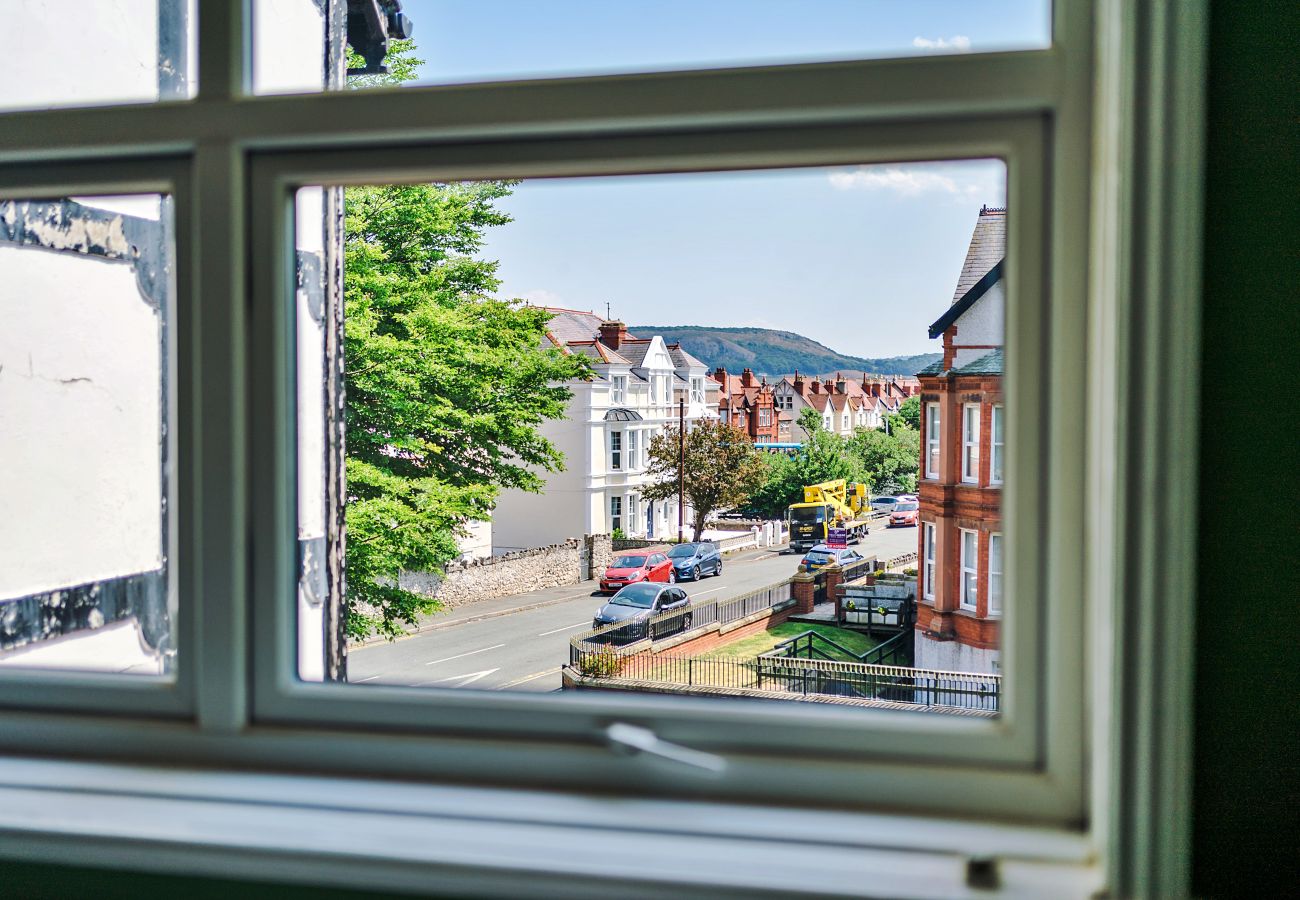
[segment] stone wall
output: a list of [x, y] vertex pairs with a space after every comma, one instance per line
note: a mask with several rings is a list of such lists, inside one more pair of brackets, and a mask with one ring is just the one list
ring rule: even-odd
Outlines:
[[[435, 597], [447, 608], [455, 608], [479, 601], [556, 586], [575, 585], [588, 578], [592, 572], [601, 573], [613, 557], [609, 535], [589, 535], [582, 539], [572, 538], [557, 544], [485, 558], [454, 562], [448, 565], [445, 573], [407, 572], [400, 577], [399, 584], [404, 589]], [[584, 544], [590, 549], [591, 570], [582, 565], [582, 551]]]

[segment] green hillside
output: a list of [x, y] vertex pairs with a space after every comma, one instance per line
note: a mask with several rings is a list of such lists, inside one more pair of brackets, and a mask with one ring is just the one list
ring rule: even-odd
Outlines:
[[910, 375], [940, 358], [941, 353], [875, 358], [867, 358], [840, 354], [817, 342], [796, 333], [759, 328], [734, 328], [691, 326], [629, 325], [629, 332], [639, 337], [661, 335], [668, 343], [679, 342], [689, 352], [712, 368], [720, 366], [737, 373], [747, 366], [756, 373], [774, 377], [798, 371], [810, 374], [825, 374], [837, 371], [882, 374]]

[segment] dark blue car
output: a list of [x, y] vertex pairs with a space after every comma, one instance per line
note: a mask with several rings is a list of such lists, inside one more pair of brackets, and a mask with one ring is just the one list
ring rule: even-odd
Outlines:
[[720, 575], [722, 571], [722, 560], [718, 544], [708, 541], [678, 544], [672, 547], [667, 554], [672, 565], [677, 580], [698, 580], [705, 574]]

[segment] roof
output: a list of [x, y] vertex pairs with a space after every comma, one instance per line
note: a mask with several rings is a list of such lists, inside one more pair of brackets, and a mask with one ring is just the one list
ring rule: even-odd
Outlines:
[[929, 335], [931, 339], [938, 337], [991, 288], [995, 284], [1001, 279], [1003, 268], [1003, 261], [998, 261], [985, 275], [972, 285], [969, 289], [957, 302], [953, 303], [945, 313], [929, 327]]
[[548, 330], [562, 343], [593, 340], [599, 337], [599, 327], [602, 321], [600, 317], [592, 313], [549, 307], [543, 307], [545, 311], [551, 313], [552, 317], [547, 326]]
[[646, 339], [627, 339], [620, 341], [618, 352], [627, 359], [630, 364], [635, 367], [640, 367], [644, 361], [653, 339]]
[[938, 376], [943, 374], [943, 361], [940, 359], [918, 371], [915, 375], [919, 376]]
[[697, 368], [707, 368], [703, 362], [696, 358], [684, 349], [679, 344], [675, 344], [668, 347], [671, 358], [675, 367], [680, 368], [692, 367]]
[[980, 211], [953, 297], [952, 303], [958, 303], [978, 281], [1006, 255], [1006, 209], [983, 206]]
[[644, 418], [638, 412], [625, 408], [612, 408], [604, 416], [604, 421], [617, 421], [621, 422], [634, 421], [640, 421]]

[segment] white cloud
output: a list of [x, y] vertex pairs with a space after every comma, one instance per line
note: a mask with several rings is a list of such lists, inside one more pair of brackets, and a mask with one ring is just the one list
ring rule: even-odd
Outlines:
[[828, 173], [828, 182], [833, 189], [843, 191], [885, 191], [904, 197], [916, 197], [928, 194], [946, 195], [961, 203], [973, 201], [1001, 205], [1004, 189], [1001, 179], [986, 171], [973, 170], [962, 163], [921, 163], [917, 164], [886, 166], [865, 166]]
[[955, 35], [950, 38], [942, 38], [930, 39], [919, 36], [913, 38], [912, 46], [919, 49], [938, 52], [950, 52], [965, 53], [971, 51], [971, 42], [969, 37], [962, 35]]

